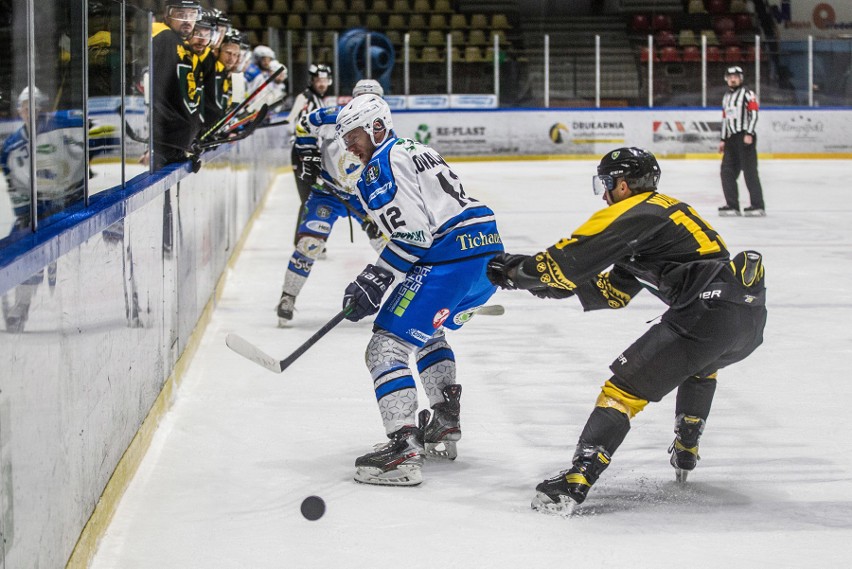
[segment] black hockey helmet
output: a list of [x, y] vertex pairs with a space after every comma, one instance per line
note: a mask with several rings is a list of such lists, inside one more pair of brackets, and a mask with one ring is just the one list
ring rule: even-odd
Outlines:
[[657, 161], [653, 154], [638, 147], [623, 147], [609, 152], [603, 156], [597, 168], [598, 175], [593, 177], [593, 190], [596, 195], [600, 195], [607, 191], [613, 190], [617, 179], [622, 178], [626, 180], [631, 190], [636, 193], [655, 191], [661, 175], [661, 170]]
[[165, 16], [168, 18], [181, 21], [197, 21], [201, 19], [202, 15], [202, 5], [196, 0], [167, 0], [165, 3]]

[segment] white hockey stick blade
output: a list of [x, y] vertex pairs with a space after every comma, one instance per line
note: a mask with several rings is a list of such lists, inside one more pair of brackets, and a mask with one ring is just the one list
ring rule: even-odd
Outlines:
[[476, 314], [494, 316], [499, 316], [505, 314], [505, 308], [501, 305], [486, 305], [478, 308], [475, 312]]
[[270, 356], [258, 348], [253, 344], [236, 334], [231, 333], [226, 336], [226, 345], [232, 350], [242, 356], [275, 373], [281, 373], [283, 369], [280, 361]]

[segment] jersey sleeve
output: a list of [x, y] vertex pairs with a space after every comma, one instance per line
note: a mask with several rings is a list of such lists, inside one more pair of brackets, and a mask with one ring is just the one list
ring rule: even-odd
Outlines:
[[758, 117], [759, 104], [755, 92], [748, 89], [745, 94], [744, 100], [745, 110], [745, 119], [744, 130], [749, 134], [754, 135], [755, 133]]

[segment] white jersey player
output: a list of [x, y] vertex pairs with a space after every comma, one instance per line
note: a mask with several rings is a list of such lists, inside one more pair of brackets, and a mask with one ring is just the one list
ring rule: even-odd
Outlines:
[[[341, 107], [336, 106], [318, 109], [303, 117], [296, 129], [295, 150], [302, 156], [312, 155], [318, 159], [304, 162], [312, 168], [305, 180], [313, 184], [301, 216], [297, 232], [295, 249], [290, 259], [277, 309], [280, 327], [286, 326], [293, 317], [295, 301], [310, 273], [314, 263], [323, 250], [334, 224], [339, 218], [351, 215], [358, 219], [376, 251], [380, 251], [385, 241], [375, 223], [368, 218], [356, 194], [356, 185], [363, 167], [358, 159], [335, 142], [335, 128], [337, 115]], [[358, 82], [353, 90], [353, 97], [370, 94], [383, 95], [383, 89], [376, 80], [365, 79]]]
[[[461, 386], [456, 383], [455, 357], [445, 337], [444, 328], [459, 329], [496, 291], [484, 274], [488, 261], [504, 250], [492, 209], [466, 194], [460, 180], [439, 153], [424, 144], [396, 137], [389, 107], [383, 99], [373, 96], [355, 98], [337, 116], [337, 134], [346, 149], [358, 157], [365, 167], [358, 184], [358, 195], [367, 212], [391, 238], [375, 264], [370, 264], [347, 288], [343, 300], [348, 319], [355, 321], [378, 312], [365, 356], [389, 443], [357, 459], [355, 479], [362, 483], [390, 485], [416, 485], [422, 481], [421, 468], [424, 453], [434, 457], [454, 459], [457, 455], [456, 444], [461, 435], [459, 420]], [[415, 354], [419, 376], [433, 412], [424, 409], [417, 425], [417, 389], [408, 359]], [[383, 304], [383, 296], [394, 280], [400, 282]]]

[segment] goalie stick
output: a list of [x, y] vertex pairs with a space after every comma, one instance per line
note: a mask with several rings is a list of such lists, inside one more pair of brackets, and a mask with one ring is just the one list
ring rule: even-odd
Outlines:
[[207, 131], [198, 138], [202, 142], [222, 128], [226, 124], [248, 105], [249, 103], [284, 71], [285, 67], [281, 66], [275, 71], [261, 84], [245, 98], [245, 99], [218, 121]]
[[[233, 351], [249, 360], [274, 373], [281, 373], [292, 364], [323, 337], [347, 317], [354, 305], [350, 304], [337, 314], [287, 357], [281, 360], [275, 359], [244, 338], [234, 333], [229, 333], [226, 337], [226, 345]], [[489, 315], [501, 315], [506, 311], [502, 305], [490, 305], [478, 308], [474, 312], [478, 314]]]

